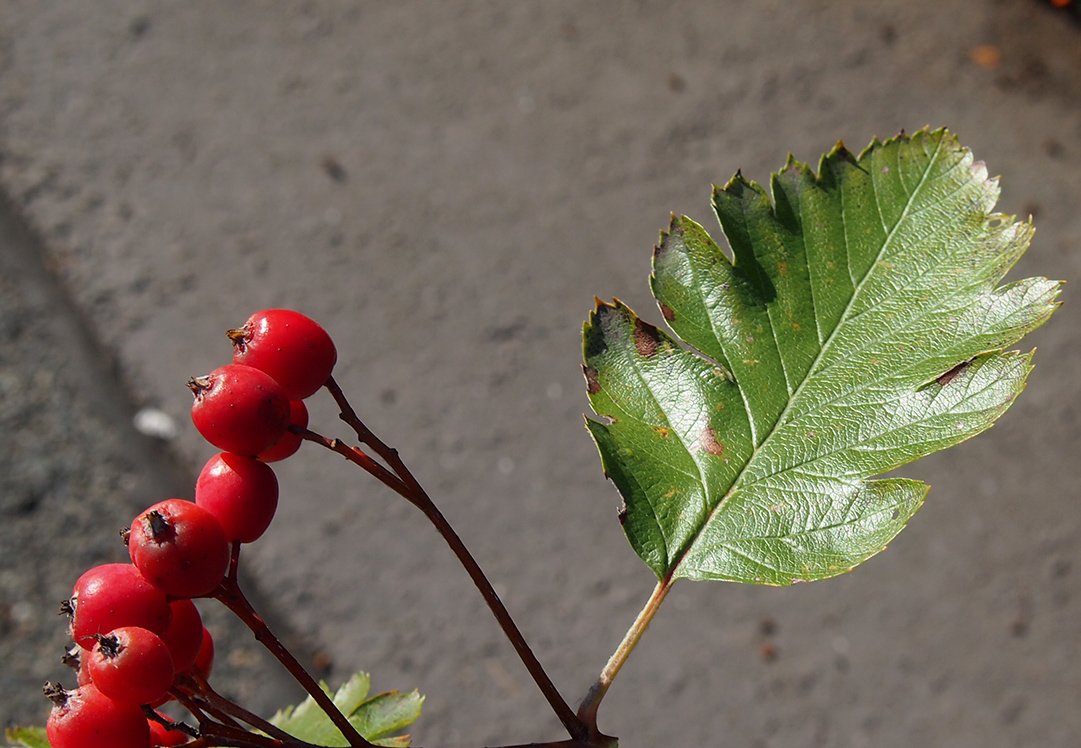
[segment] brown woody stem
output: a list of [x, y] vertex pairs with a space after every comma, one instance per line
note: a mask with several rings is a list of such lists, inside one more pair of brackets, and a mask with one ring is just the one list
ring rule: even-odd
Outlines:
[[285, 731], [216, 692], [205, 679], [196, 673], [178, 678], [180, 688], [189, 693], [196, 693], [206, 700], [207, 705], [228, 716], [239, 720], [273, 737], [286, 741], [295, 739]]
[[402, 460], [397, 451], [378, 438], [360, 419], [335, 380], [331, 377], [325, 385], [339, 407], [339, 417], [355, 431], [360, 442], [369, 447], [386, 462], [386, 468], [361, 448], [348, 446], [337, 439], [331, 439], [306, 429], [294, 430], [305, 439], [319, 444], [339, 454], [371, 474], [415, 506], [424, 514], [443, 538], [465, 569], [528, 671], [571, 737], [571, 743], [587, 741], [596, 736], [577, 716], [555, 686], [535, 655], [483, 571], [462, 540]]
[[361, 736], [345, 715], [335, 706], [332, 700], [292, 654], [274, 635], [260, 615], [256, 612], [241, 590], [234, 577], [226, 577], [213, 596], [231, 610], [252, 632], [257, 640], [281, 663], [327, 715], [347, 740], [352, 748], [371, 748], [371, 744]]

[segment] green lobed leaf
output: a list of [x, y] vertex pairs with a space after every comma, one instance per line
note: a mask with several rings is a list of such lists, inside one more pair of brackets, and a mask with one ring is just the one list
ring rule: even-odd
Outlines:
[[[379, 745], [406, 747], [410, 745], [410, 735], [392, 735], [409, 726], [419, 718], [424, 698], [416, 691], [404, 694], [394, 691], [379, 694], [369, 698], [370, 678], [367, 673], [356, 673], [333, 694], [325, 683], [319, 684], [350, 721], [365, 738]], [[301, 740], [324, 746], [347, 746], [348, 742], [312, 698], [308, 697], [298, 705], [286, 707], [272, 717], [270, 722]]]
[[606, 472], [625, 499], [619, 518], [634, 549], [660, 579], [712, 579], [778, 585], [830, 577], [850, 570], [885, 547], [920, 507], [929, 487], [910, 478], [870, 479], [988, 429], [1024, 388], [1032, 355], [1003, 350], [1046, 321], [1057, 307], [1061, 283], [1038, 277], [996, 286], [1028, 247], [1034, 227], [993, 212], [999, 185], [950, 132], [924, 130], [871, 145], [857, 158], [839, 144], [822, 159], [817, 174], [791, 157], [766, 190], [738, 173], [724, 188], [714, 188], [713, 206], [733, 255], [729, 258], [702, 227], [687, 217], [674, 217], [654, 252], [651, 290], [675, 338], [644, 321], [621, 302], [599, 303], [583, 328], [585, 371], [590, 402], [600, 420], [586, 419]]

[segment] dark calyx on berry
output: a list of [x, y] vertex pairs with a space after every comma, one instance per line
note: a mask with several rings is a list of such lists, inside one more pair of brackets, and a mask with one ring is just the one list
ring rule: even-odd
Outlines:
[[68, 693], [59, 682], [51, 681], [44, 684], [42, 690], [43, 694], [55, 705], [59, 707], [65, 706], [68, 700]]
[[108, 635], [97, 635], [96, 638], [101, 654], [107, 658], [114, 658], [118, 656], [123, 648], [117, 636], [110, 634]]
[[[160, 543], [169, 542], [175, 540], [176, 534], [172, 526], [163, 514], [157, 510], [151, 510], [144, 515], [149, 529], [151, 538], [156, 542]], [[130, 540], [130, 530], [129, 532], [129, 542]]]

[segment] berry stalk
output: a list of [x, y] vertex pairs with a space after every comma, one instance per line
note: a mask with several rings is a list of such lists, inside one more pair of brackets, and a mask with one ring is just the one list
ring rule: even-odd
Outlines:
[[275, 738], [286, 741], [295, 739], [285, 731], [216, 692], [206, 680], [196, 675], [192, 675], [181, 680], [177, 687], [188, 696], [198, 696], [205, 700], [207, 706], [211, 707], [217, 711], [236, 719]]
[[251, 630], [255, 637], [290, 673], [327, 715], [348, 741], [351, 748], [371, 748], [371, 744], [361, 736], [345, 715], [335, 706], [332, 700], [292, 654], [277, 638], [271, 631], [261, 616], [257, 613], [239, 587], [232, 572], [212, 596], [228, 608]]
[[358, 447], [351, 447], [336, 439], [330, 439], [307, 429], [295, 431], [305, 438], [336, 452], [371, 474], [415, 506], [425, 515], [445, 541], [467, 572], [529, 673], [572, 739], [572, 744], [598, 736], [575, 713], [560, 693], [535, 655], [482, 569], [462, 540], [400, 457], [397, 450], [379, 439], [358, 416], [334, 378], [330, 376], [325, 385], [339, 407], [339, 418], [353, 429], [361, 443], [367, 445], [388, 464], [390, 471]]

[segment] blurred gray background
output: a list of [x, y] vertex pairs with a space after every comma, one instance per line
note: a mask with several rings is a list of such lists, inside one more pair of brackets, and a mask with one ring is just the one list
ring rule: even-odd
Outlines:
[[[792, 153], [812, 163], [840, 137], [851, 147], [926, 125], [951, 127], [1003, 180], [1002, 210], [1037, 217], [1037, 240], [1015, 273], [1073, 279], [1081, 268], [1081, 29], [1035, 0], [627, 2], [45, 2], [2, 0], [0, 25], [0, 722], [43, 722], [42, 680], [62, 678], [63, 625], [54, 607], [85, 567], [125, 556], [114, 532], [138, 510], [169, 495], [189, 496], [198, 469], [213, 452], [190, 427], [185, 379], [223, 363], [231, 353], [222, 332], [258, 308], [289, 305], [320, 319], [339, 343], [338, 378], [370, 425], [397, 446], [470, 545], [559, 687], [576, 704], [650, 592], [654, 579], [626, 544], [615, 517], [618, 502], [581, 422], [580, 327], [594, 296], [621, 296], [648, 318], [659, 319], [646, 288], [652, 244], [674, 210], [712, 226], [708, 189], [738, 169], [761, 182]], [[934, 485], [926, 506], [886, 553], [839, 580], [785, 589], [679, 584], [605, 701], [600, 725], [630, 746], [1076, 746], [1081, 727], [1078, 408], [1081, 314], [1067, 287], [1065, 308], [1025, 344], [1041, 347], [1028, 391], [991, 433], [907, 470]], [[310, 448], [277, 469], [284, 493], [276, 524], [245, 556], [248, 580], [274, 623], [321, 675], [338, 681], [357, 668], [372, 671], [376, 688], [420, 688], [429, 698], [415, 732], [419, 744], [475, 746], [559, 738], [561, 730], [452, 557], [415, 510], [336, 457]], [[297, 693], [245, 635], [207, 607], [221, 642], [215, 683], [265, 713]], [[158, 409], [176, 422], [175, 438], [148, 438], [132, 426], [140, 408]], [[315, 400], [313, 427], [344, 436], [327, 401]]]

